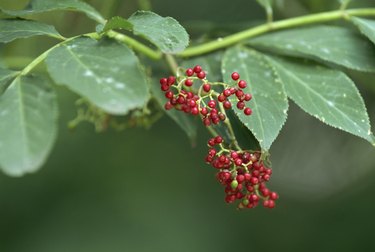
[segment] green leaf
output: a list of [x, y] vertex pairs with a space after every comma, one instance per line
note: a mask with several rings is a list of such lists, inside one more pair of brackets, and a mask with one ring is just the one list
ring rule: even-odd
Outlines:
[[305, 111], [325, 123], [329, 125], [363, 138], [375, 145], [374, 137], [371, 132], [369, 119], [364, 102], [355, 85], [344, 73], [308, 62], [288, 60], [274, 57], [268, 57], [269, 62], [273, 65], [282, 82], [289, 97], [299, 106]]
[[163, 93], [160, 89], [160, 86], [158, 81], [154, 79], [153, 78], [153, 82], [149, 85], [151, 85], [151, 91], [153, 95], [158, 103], [163, 109], [168, 116], [174, 121], [175, 121], [178, 126], [185, 132], [190, 140], [194, 143], [196, 139], [197, 135], [197, 126], [196, 122], [194, 122], [192, 118], [184, 113], [181, 112], [174, 109], [170, 110], [164, 110], [164, 106], [167, 101]]
[[104, 23], [105, 20], [93, 7], [86, 3], [78, 0], [32, 0], [27, 8], [23, 10], [2, 10], [2, 12], [8, 15], [13, 16], [26, 16], [46, 12], [58, 10], [64, 10], [82, 12], [86, 14], [90, 18], [100, 23]]
[[254, 135], [258, 140], [262, 148], [268, 150], [278, 135], [287, 117], [288, 103], [286, 95], [278, 77], [274, 72], [272, 68], [263, 56], [263, 55], [253, 50], [250, 50], [244, 47], [235, 47], [226, 51], [223, 59], [222, 68], [223, 77], [225, 82], [229, 83], [233, 82], [230, 77], [232, 72], [238, 72], [243, 80], [245, 80], [248, 84], [244, 91], [253, 95], [252, 100], [248, 103], [253, 112], [252, 116], [247, 116], [240, 110], [236, 108], [236, 98], [232, 98], [233, 108], [237, 116]]
[[57, 129], [57, 106], [56, 97], [53, 91], [47, 85], [44, 79], [39, 77], [17, 77], [5, 92], [0, 98], [0, 166], [6, 174], [13, 176], [18, 176], [35, 171], [42, 166], [51, 150], [56, 137]]
[[188, 45], [189, 41], [189, 37], [185, 29], [174, 19], [170, 17], [162, 17], [152, 12], [148, 11], [137, 11], [127, 20], [134, 25], [133, 26], [134, 34], [141, 36], [148, 40], [157, 46], [162, 52], [167, 53], [175, 53], [183, 51]]
[[375, 72], [375, 51], [373, 45], [359, 34], [348, 29], [340, 27], [318, 26], [295, 29], [285, 31], [281, 31], [262, 36], [249, 41], [249, 43], [255, 47], [285, 55], [307, 58], [332, 63], [352, 69], [362, 71]]
[[127, 46], [108, 39], [99, 41], [85, 37], [81, 37], [63, 44], [52, 51], [48, 56], [46, 60], [48, 71], [56, 83], [65, 85], [73, 91], [87, 98], [91, 102], [108, 113], [118, 115], [124, 115], [131, 109], [143, 107], [148, 100], [149, 96], [149, 92], [146, 75], [140, 65], [138, 59], [135, 55]]
[[0, 43], [7, 43], [16, 39], [21, 38], [25, 38], [33, 36], [41, 35], [45, 35], [56, 38], [61, 39], [63, 38], [56, 30], [53, 26], [42, 23], [36, 21], [28, 20], [19, 20], [17, 19], [9, 20], [0, 20]]
[[352, 16], [351, 20], [360, 30], [365, 36], [367, 36], [375, 45], [375, 20], [370, 20], [361, 18], [353, 17]]
[[133, 24], [131, 23], [127, 20], [119, 16], [114, 16], [116, 17], [113, 17], [109, 20], [106, 23], [101, 32], [105, 32], [109, 30], [118, 29], [122, 29], [130, 31], [133, 29]]
[[9, 70], [8, 69], [0, 68], [0, 95], [5, 91], [7, 83], [14, 77], [16, 76], [18, 72]]

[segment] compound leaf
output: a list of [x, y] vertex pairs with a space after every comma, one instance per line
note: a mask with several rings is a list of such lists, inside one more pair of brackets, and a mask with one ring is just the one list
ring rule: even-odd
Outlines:
[[62, 37], [56, 30], [53, 26], [42, 23], [35, 21], [30, 20], [7, 19], [0, 20], [0, 43], [7, 43], [19, 38], [25, 38], [33, 36], [41, 35], [45, 35], [61, 39]]
[[280, 131], [287, 118], [288, 102], [287, 98], [280, 81], [278, 77], [275, 73], [272, 67], [261, 54], [253, 50], [248, 49], [244, 47], [234, 47], [226, 51], [223, 59], [222, 68], [222, 72], [225, 83], [232, 83], [230, 76], [232, 72], [238, 72], [242, 79], [246, 80], [248, 84], [244, 91], [246, 93], [251, 93], [253, 97], [249, 104], [253, 111], [252, 116], [247, 116], [240, 110], [236, 108], [236, 98], [232, 98], [233, 109], [240, 120], [253, 134], [259, 142], [262, 148], [268, 150]]
[[315, 27], [293, 29], [291, 30], [277, 32], [266, 35], [250, 40], [249, 43], [255, 47], [285, 55], [309, 58], [316, 60], [320, 60], [324, 62], [332, 63], [352, 69], [362, 71], [375, 72], [375, 49], [373, 45], [359, 34], [343, 27], [323, 26], [313, 26]]
[[359, 92], [353, 82], [343, 73], [337, 70], [331, 69], [308, 62], [288, 60], [274, 57], [267, 57], [268, 61], [273, 65], [282, 82], [289, 97], [306, 112], [317, 118], [323, 122], [329, 125], [363, 138], [375, 145], [375, 142], [370, 127], [369, 119], [364, 102]]

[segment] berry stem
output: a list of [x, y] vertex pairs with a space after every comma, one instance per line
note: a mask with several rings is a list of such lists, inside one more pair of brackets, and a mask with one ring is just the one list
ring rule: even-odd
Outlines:
[[178, 73], [178, 64], [173, 56], [169, 54], [167, 54], [166, 53], [165, 58], [172, 73]]

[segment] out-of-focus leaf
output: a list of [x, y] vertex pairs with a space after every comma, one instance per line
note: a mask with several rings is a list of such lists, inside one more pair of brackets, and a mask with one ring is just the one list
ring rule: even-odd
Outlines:
[[94, 20], [100, 23], [104, 23], [105, 19], [101, 15], [100, 13], [96, 11], [93, 7], [86, 3], [82, 1], [76, 0], [32, 0], [27, 8], [23, 10], [0, 10], [4, 13], [11, 16], [26, 16], [46, 12], [57, 10], [65, 10], [81, 12], [85, 13], [89, 17]]
[[294, 61], [273, 57], [267, 57], [268, 61], [273, 65], [284, 86], [288, 96], [300, 106], [303, 110], [327, 124], [365, 139], [375, 145], [375, 140], [370, 128], [369, 119], [364, 102], [356, 87], [352, 81], [342, 72], [314, 64], [300, 61]]
[[374, 45], [360, 35], [346, 28], [329, 26], [314, 26], [312, 27], [295, 29], [277, 32], [269, 34], [256, 38], [250, 40], [249, 43], [254, 46], [261, 49], [281, 54], [306, 58], [332, 63], [352, 69], [362, 71], [375, 72], [375, 49]]
[[42, 166], [51, 150], [56, 137], [57, 129], [57, 103], [55, 93], [47, 85], [44, 79], [37, 77], [17, 77], [11, 84], [0, 98], [0, 168], [7, 174], [13, 176], [20, 176], [26, 173], [34, 172]]
[[28, 20], [9, 19], [0, 20], [0, 42], [7, 43], [19, 38], [25, 38], [33, 36], [41, 35], [45, 35], [56, 38], [61, 39], [62, 37], [56, 30], [53, 26], [42, 23], [36, 21]]

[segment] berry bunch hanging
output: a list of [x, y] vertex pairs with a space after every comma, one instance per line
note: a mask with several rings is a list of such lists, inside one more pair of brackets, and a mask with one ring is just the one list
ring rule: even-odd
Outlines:
[[[210, 128], [211, 132], [214, 132], [215, 136], [208, 141], [208, 145], [209, 149], [205, 161], [217, 170], [216, 178], [225, 188], [226, 195], [225, 200], [228, 203], [238, 202], [238, 208], [254, 208], [262, 201], [263, 206], [267, 208], [275, 208], [275, 202], [278, 198], [278, 194], [268, 189], [266, 184], [270, 179], [272, 171], [269, 167], [267, 158], [258, 151], [247, 151], [240, 148], [235, 138], [231, 124], [226, 114], [226, 110], [231, 109], [235, 100], [235, 106], [247, 116], [252, 115], [252, 110], [247, 103], [252, 99], [252, 95], [243, 91], [248, 85], [245, 80], [241, 80], [239, 73], [235, 72], [231, 74], [232, 83], [214, 82], [209, 82], [206, 77], [206, 73], [201, 66], [197, 65], [195, 67], [186, 69], [185, 71], [178, 71], [177, 76], [171, 76], [160, 79], [160, 86], [165, 95], [167, 101], [164, 106], [166, 110], [174, 109], [195, 116], [199, 116], [205, 126]], [[227, 144], [212, 126], [220, 123], [221, 121], [231, 135], [231, 143]], [[228, 99], [231, 97], [235, 97], [235, 99]]]

